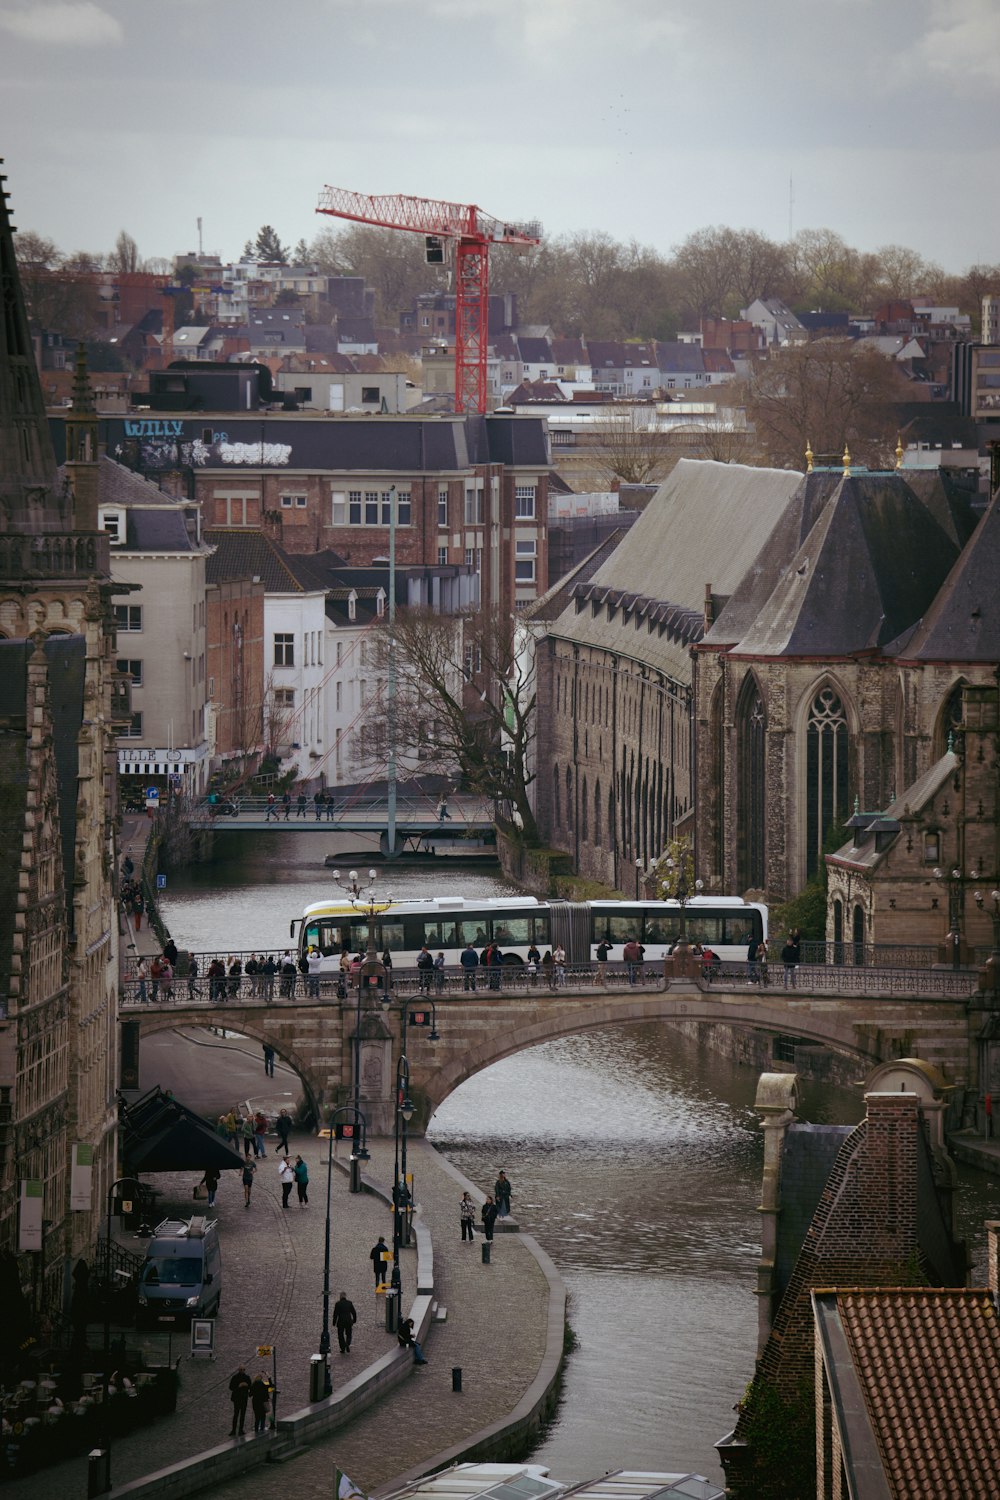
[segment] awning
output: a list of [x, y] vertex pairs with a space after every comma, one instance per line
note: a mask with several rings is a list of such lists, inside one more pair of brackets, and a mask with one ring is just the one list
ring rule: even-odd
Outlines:
[[222, 1170], [242, 1168], [243, 1159], [236, 1150], [199, 1116], [159, 1088], [155, 1088], [121, 1110], [122, 1152], [127, 1171], [148, 1173], [215, 1168]]

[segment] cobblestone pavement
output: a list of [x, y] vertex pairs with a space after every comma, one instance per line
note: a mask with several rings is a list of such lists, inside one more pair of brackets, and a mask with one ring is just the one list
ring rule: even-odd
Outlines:
[[[225, 1500], [252, 1492], [254, 1500], [284, 1500], [293, 1490], [297, 1500], [331, 1500], [333, 1468], [340, 1467], [367, 1491], [510, 1412], [533, 1380], [543, 1357], [548, 1306], [547, 1283], [534, 1257], [516, 1235], [496, 1237], [491, 1266], [481, 1264], [481, 1240], [470, 1246], [459, 1239], [457, 1205], [462, 1186], [431, 1146], [415, 1139], [408, 1150], [417, 1203], [433, 1234], [437, 1301], [448, 1309], [447, 1322], [433, 1325], [425, 1352], [430, 1362], [363, 1415], [285, 1466], [265, 1465], [211, 1492]], [[300, 1132], [291, 1142], [310, 1165], [309, 1209], [281, 1209], [274, 1140], [259, 1168], [248, 1212], [235, 1174], [223, 1177], [216, 1206], [223, 1257], [223, 1305], [217, 1325], [217, 1359], [209, 1363], [190, 1359], [184, 1334], [175, 1336], [173, 1354], [180, 1357], [181, 1385], [176, 1413], [115, 1443], [111, 1459], [115, 1486], [224, 1441], [230, 1432], [229, 1377], [240, 1362], [257, 1369], [256, 1345], [272, 1343], [277, 1351], [279, 1418], [307, 1405], [309, 1357], [317, 1350], [321, 1330], [326, 1144]], [[331, 1301], [345, 1288], [358, 1311], [351, 1355], [340, 1356], [334, 1332], [331, 1358], [334, 1386], [395, 1346], [385, 1330], [382, 1299], [375, 1297], [368, 1253], [380, 1232], [391, 1245], [391, 1213], [371, 1194], [350, 1195], [345, 1173], [332, 1174]], [[9, 1484], [3, 1493], [11, 1500], [58, 1500], [86, 1493], [86, 1460], [80, 1457]], [[198, 1174], [163, 1174], [159, 1213], [186, 1217], [192, 1209], [191, 1190]], [[393, 1143], [375, 1140], [368, 1175], [392, 1183]], [[404, 1310], [415, 1295], [416, 1256], [412, 1248], [401, 1256]], [[451, 1366], [463, 1366], [463, 1393], [451, 1392]], [[147, 1348], [166, 1348], [162, 1335], [143, 1335]]]

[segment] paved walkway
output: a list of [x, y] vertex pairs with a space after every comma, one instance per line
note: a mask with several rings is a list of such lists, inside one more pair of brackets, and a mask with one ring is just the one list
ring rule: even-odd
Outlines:
[[[530, 1248], [516, 1234], [496, 1238], [491, 1266], [482, 1265], [480, 1244], [460, 1243], [457, 1210], [462, 1182], [430, 1146], [419, 1139], [410, 1143], [408, 1168], [414, 1173], [416, 1199], [433, 1235], [437, 1300], [448, 1308], [447, 1323], [434, 1325], [426, 1349], [429, 1362], [352, 1424], [295, 1459], [291, 1470], [267, 1464], [212, 1492], [225, 1498], [253, 1492], [254, 1500], [285, 1500], [292, 1487], [298, 1500], [330, 1500], [333, 1467], [341, 1467], [366, 1491], [508, 1414], [531, 1384], [543, 1359], [549, 1286]], [[317, 1350], [321, 1328], [326, 1175], [326, 1144], [301, 1132], [291, 1143], [310, 1163], [309, 1209], [281, 1209], [274, 1142], [258, 1173], [248, 1212], [236, 1176], [224, 1175], [217, 1202], [224, 1271], [223, 1306], [217, 1325], [217, 1360], [192, 1361], [184, 1335], [174, 1336], [173, 1358], [180, 1356], [181, 1385], [176, 1413], [115, 1443], [111, 1456], [115, 1486], [226, 1440], [231, 1420], [227, 1380], [240, 1362], [252, 1371], [268, 1363], [255, 1358], [257, 1344], [273, 1344], [277, 1351], [280, 1418], [308, 1405], [309, 1357]], [[385, 1204], [369, 1193], [350, 1195], [345, 1173], [332, 1174], [331, 1302], [343, 1287], [358, 1310], [352, 1354], [340, 1356], [334, 1332], [331, 1357], [334, 1387], [395, 1347], [394, 1336], [385, 1333], [383, 1299], [376, 1298], [368, 1253], [381, 1231], [391, 1245], [391, 1215]], [[77, 1458], [9, 1484], [3, 1493], [11, 1500], [60, 1500], [85, 1493], [85, 1459]], [[161, 1214], [189, 1215], [195, 1173], [161, 1175]], [[392, 1180], [393, 1143], [375, 1141], [367, 1174], [387, 1184]], [[402, 1252], [403, 1310], [415, 1296], [416, 1250]], [[156, 1333], [141, 1336], [148, 1353], [166, 1349], [166, 1338]], [[463, 1394], [451, 1392], [452, 1365], [464, 1370]], [[99, 1346], [100, 1331], [92, 1326], [91, 1345]]]

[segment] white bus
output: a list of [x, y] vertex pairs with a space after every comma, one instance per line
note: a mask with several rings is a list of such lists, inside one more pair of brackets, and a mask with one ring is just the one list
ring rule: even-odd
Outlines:
[[[469, 899], [450, 896], [394, 903], [375, 918], [375, 944], [378, 955], [388, 949], [395, 969], [413, 967], [423, 945], [435, 955], [443, 951], [447, 966], [457, 965], [468, 943], [480, 953], [492, 941], [499, 946], [506, 964], [522, 964], [532, 944], [543, 954], [561, 942], [570, 963], [584, 963], [594, 958], [596, 945], [606, 939], [612, 946], [611, 960], [620, 959], [622, 945], [634, 936], [645, 948], [645, 962], [656, 962], [668, 954], [680, 935], [681, 907], [676, 901], [539, 901], [532, 897]], [[767, 936], [767, 907], [735, 897], [698, 896], [685, 903], [686, 930], [689, 941], [710, 947], [725, 964], [746, 960], [750, 939], [759, 942]], [[323, 954], [322, 972], [336, 972], [342, 952], [364, 953], [368, 942], [368, 916], [343, 897], [311, 904], [290, 924], [293, 938], [297, 925], [300, 956], [313, 946]]]

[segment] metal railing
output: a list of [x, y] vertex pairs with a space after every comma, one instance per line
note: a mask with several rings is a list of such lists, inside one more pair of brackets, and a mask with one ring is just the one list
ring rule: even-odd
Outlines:
[[[800, 946], [800, 963], [810, 966], [821, 965], [840, 967], [906, 969], [932, 969], [941, 962], [939, 944], [914, 945], [877, 944], [845, 942], [803, 941]], [[975, 949], [974, 959], [977, 965], [985, 963], [991, 951], [989, 947]], [[772, 950], [772, 962], [778, 959], [780, 944], [768, 943]]]
[[[394, 969], [388, 993], [408, 1000], [458, 998], [468, 995], [557, 993], [561, 991], [661, 991], [667, 986], [662, 963], [608, 963], [601, 977], [596, 963], [566, 964], [563, 976], [543, 968], [532, 974], [524, 964], [505, 964], [496, 969], [451, 965], [426, 977], [414, 969]], [[794, 972], [794, 981], [786, 984], [784, 966], [770, 963], [765, 981], [759, 972], [750, 980], [746, 965], [723, 965], [711, 974], [702, 971], [696, 981], [704, 991], [784, 994], [793, 999], [797, 992], [952, 999], [968, 997], [978, 986], [978, 970], [861, 968], [801, 964]], [[201, 973], [195, 980], [175, 976], [170, 985], [129, 976], [120, 987], [120, 1004], [127, 1009], [191, 1006], [222, 1015], [229, 1006], [263, 1006], [324, 1003], [353, 1007], [357, 1004], [357, 974], [349, 974], [343, 987], [339, 974], [313, 976], [292, 974], [220, 976], [213, 981]]]
[[[218, 802], [213, 804], [206, 799], [191, 803], [187, 814], [190, 821], [223, 826], [241, 821], [324, 824], [334, 828], [342, 823], [363, 820], [378, 824], [387, 816], [387, 801], [385, 796], [361, 798], [341, 795], [317, 808], [310, 794], [304, 808], [300, 808], [295, 795], [287, 807], [278, 797], [273, 804], [265, 797], [220, 794]], [[439, 823], [443, 830], [451, 823], [493, 825], [493, 804], [486, 799], [472, 798], [449, 799], [447, 819], [439, 819], [439, 800], [424, 796], [417, 798], [399, 797], [395, 816], [399, 822]]]

